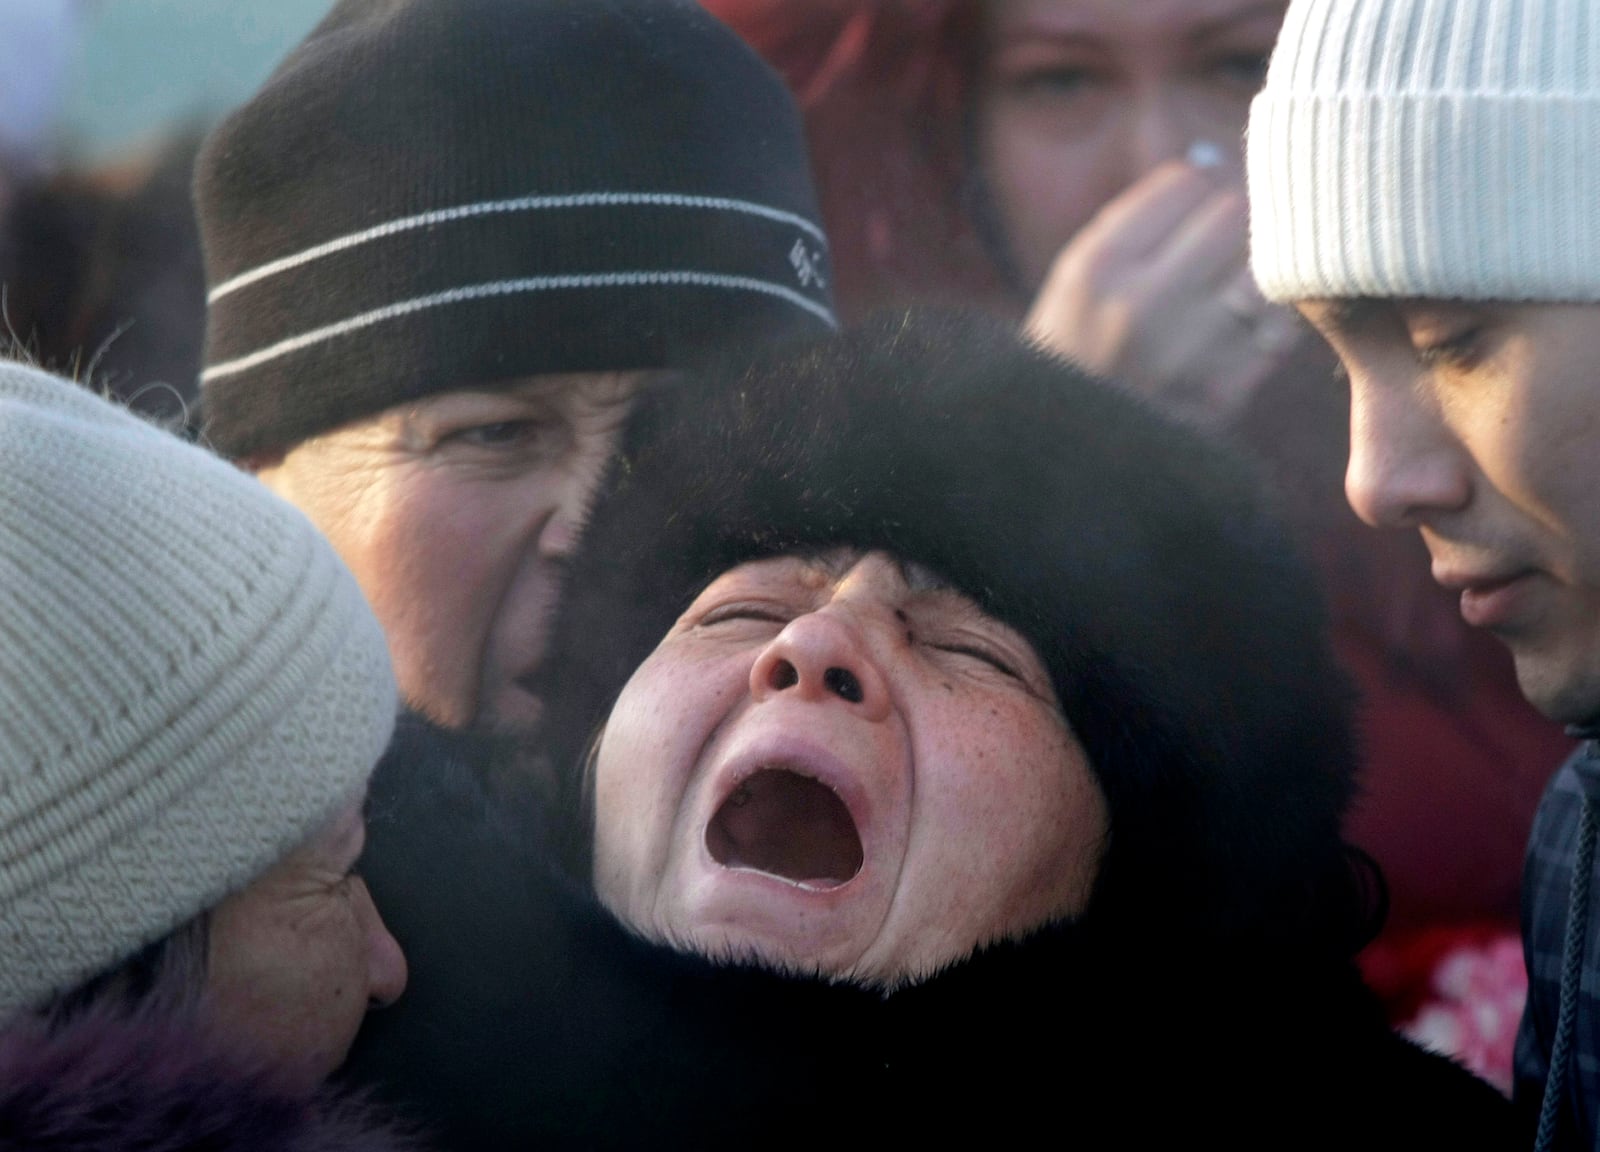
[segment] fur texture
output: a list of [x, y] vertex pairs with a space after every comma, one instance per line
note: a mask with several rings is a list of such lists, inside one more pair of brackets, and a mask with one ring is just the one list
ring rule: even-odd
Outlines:
[[923, 983], [890, 994], [702, 960], [634, 939], [581, 888], [550, 872], [533, 800], [482, 783], [504, 778], [476, 741], [407, 721], [374, 779], [368, 849], [360, 867], [411, 964], [411, 987], [398, 1004], [369, 1018], [346, 1071], [455, 1149], [653, 1149], [1035, 1147], [1043, 1130], [1071, 1148], [1331, 1148], [1508, 1147], [1508, 1104], [1484, 1082], [1394, 1036], [1348, 963], [1260, 964], [1253, 955], [1172, 939], [1144, 965], [1124, 949], [1099, 950], [1087, 925], [1063, 924], [985, 951]]
[[1032, 640], [1111, 806], [1112, 842], [1089, 915], [1121, 936], [1268, 942], [1351, 951], [1371, 929], [1370, 903], [1340, 841], [1339, 822], [1355, 786], [1349, 690], [1327, 647], [1319, 593], [1246, 468], [1214, 443], [1161, 417], [1135, 398], [1025, 344], [1000, 325], [940, 313], [889, 317], [859, 333], [706, 374], [649, 400], [594, 512], [550, 660], [550, 737], [575, 838], [574, 868], [585, 873], [588, 827], [579, 802], [581, 753], [622, 685], [697, 593], [716, 575], [751, 558], [836, 545], [885, 550], [925, 564]]
[[378, 1123], [363, 1104], [324, 1092], [313, 1094], [276, 1088], [261, 1071], [220, 1052], [181, 1021], [103, 1015], [82, 1016], [53, 1032], [34, 1020], [18, 1023], [0, 1037], [0, 1149], [41, 1152], [413, 1152], [422, 1147], [416, 1141]]

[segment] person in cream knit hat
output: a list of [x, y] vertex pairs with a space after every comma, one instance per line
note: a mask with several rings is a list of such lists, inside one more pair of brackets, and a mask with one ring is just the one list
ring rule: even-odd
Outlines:
[[360, 849], [365, 785], [392, 732], [397, 696], [384, 638], [354, 579], [304, 516], [232, 466], [64, 380], [19, 364], [0, 364], [0, 1025], [42, 1019], [56, 1022], [90, 1004], [183, 1006], [248, 1049], [319, 1078], [339, 1063], [369, 1002], [393, 999], [405, 982], [404, 960], [350, 869]]
[[1531, 987], [1517, 1047], [1517, 1097], [1537, 1126], [1536, 1147], [1591, 1147], [1600, 1127], [1600, 946], [1589, 944], [1600, 885], [1593, 884], [1595, 807], [1600, 798], [1600, 37], [1600, 5], [1581, 0], [1297, 0], [1291, 5], [1247, 131], [1253, 272], [1268, 298], [1293, 303], [1335, 349], [1348, 373], [1352, 407], [1346, 494], [1359, 516], [1375, 525], [1418, 529], [1431, 552], [1433, 577], [1460, 596], [1461, 615], [1509, 645], [1524, 695], [1586, 743], [1550, 782], [1533, 829], [1525, 878], [1523, 924]]

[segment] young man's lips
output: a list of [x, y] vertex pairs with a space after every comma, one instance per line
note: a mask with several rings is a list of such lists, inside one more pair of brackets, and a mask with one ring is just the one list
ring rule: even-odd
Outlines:
[[1460, 587], [1460, 612], [1465, 622], [1474, 627], [1489, 629], [1505, 624], [1514, 616], [1526, 597], [1531, 583], [1532, 572], [1522, 571], [1497, 579], [1467, 579], [1449, 582], [1451, 586]]

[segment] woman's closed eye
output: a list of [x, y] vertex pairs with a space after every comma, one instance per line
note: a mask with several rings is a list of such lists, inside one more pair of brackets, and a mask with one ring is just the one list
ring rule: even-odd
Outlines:
[[791, 615], [778, 605], [760, 602], [734, 602], [716, 606], [701, 615], [696, 623], [700, 628], [730, 623], [755, 622], [783, 625], [787, 624]]
[[929, 641], [929, 646], [939, 651], [961, 656], [989, 666], [1010, 678], [1022, 681], [1023, 678], [1007, 659], [989, 647], [967, 641], [953, 640]]

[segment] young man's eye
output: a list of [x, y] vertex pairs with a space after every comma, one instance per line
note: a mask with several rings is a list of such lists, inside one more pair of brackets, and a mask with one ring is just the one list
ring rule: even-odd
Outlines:
[[1421, 341], [1416, 346], [1416, 356], [1419, 363], [1429, 369], [1463, 370], [1471, 368], [1479, 362], [1483, 355], [1484, 332], [1481, 327], [1472, 327], [1445, 337]]

